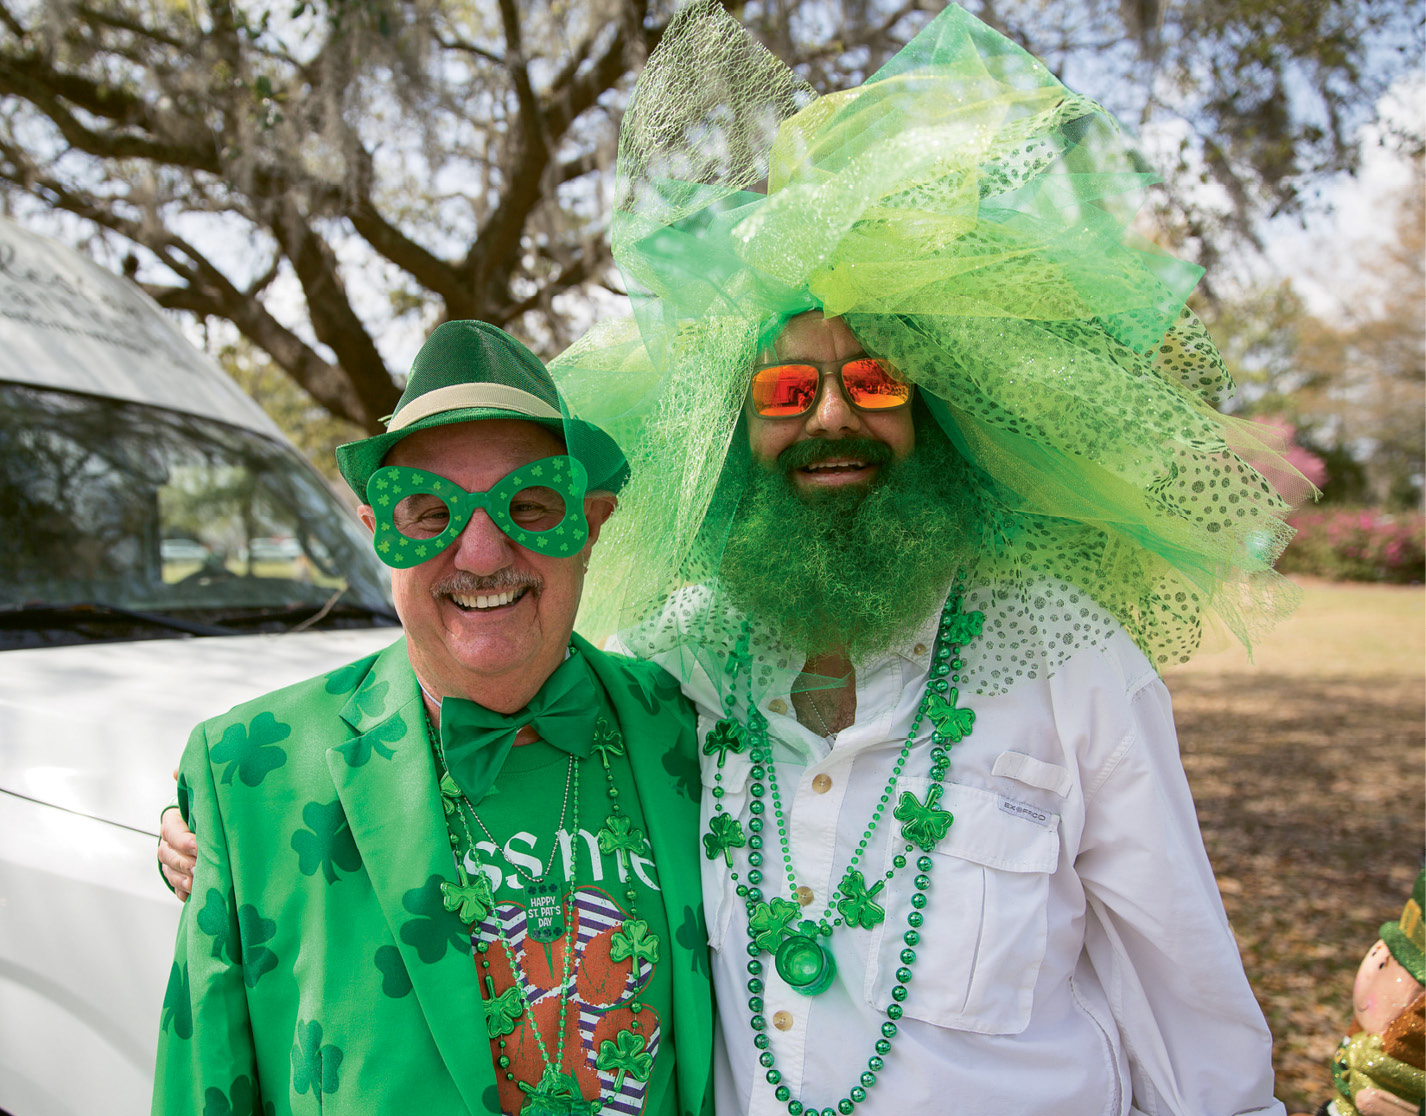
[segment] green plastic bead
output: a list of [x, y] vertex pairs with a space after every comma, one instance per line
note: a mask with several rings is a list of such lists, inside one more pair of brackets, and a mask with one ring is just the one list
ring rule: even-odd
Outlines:
[[751, 996], [748, 1001], [748, 1006], [751, 1012], [756, 1014], [762, 1012], [764, 1005], [763, 997], [757, 996]]
[[[760, 888], [754, 887], [749, 887], [747, 894], [747, 898], [753, 903], [757, 903], [761, 901], [763, 897]], [[919, 893], [913, 897], [913, 905], [917, 905], [914, 902], [915, 898], [921, 898], [923, 901], [920, 905], [924, 906], [924, 896]]]
[[755, 959], [748, 961], [747, 970], [750, 974], [757, 975], [761, 973], [763, 969], [763, 965], [760, 960]]
[[903, 1010], [900, 1003], [891, 1003], [886, 1009], [889, 1017], [894, 1020], [899, 1020], [902, 1016]]
[[769, 1084], [776, 1086], [781, 1082], [781, 1072], [775, 1069], [769, 1069], [765, 1076]]
[[766, 1021], [764, 1017], [760, 1015], [753, 1015], [750, 1021], [750, 1025], [754, 1031], [765, 1031], [766, 1027]]
[[933, 863], [930, 857], [922, 855], [917, 862], [917, 868], [923, 873], [932, 871]]
[[896, 869], [904, 868], [907, 862], [905, 855], [898, 854], [893, 857], [893, 864]]
[[770, 1045], [770, 1038], [765, 1034], [758, 1034], [754, 1036], [754, 1045], [759, 1049], [767, 1049]]
[[760, 783], [754, 782], [750, 788], [752, 794], [756, 796], [762, 796], [765, 792], [765, 786]]
[[849, 1092], [850, 1099], [856, 1103], [860, 1103], [866, 1099], [867, 1093], [865, 1089], [859, 1085], [852, 1088]]
[[916, 960], [916, 954], [914, 950], [907, 948], [902, 950], [899, 956], [901, 961], [908, 966], [914, 964]]
[[763, 838], [759, 835], [755, 834], [750, 837], [748, 843], [751, 850], [761, 850], [763, 846]]
[[765, 809], [764, 804], [760, 801], [755, 800], [750, 805], [750, 811], [755, 815], [760, 815], [764, 813]]
[[918, 932], [914, 930], [908, 930], [903, 936], [903, 940], [907, 946], [913, 947], [919, 944], [920, 940], [920, 936]]
[[[882, 1057], [878, 1056], [874, 1056], [868, 1060], [868, 1068], [875, 1072], [880, 1072], [884, 1067], [884, 1063]], [[880, 1043], [878, 1043], [878, 1048], [880, 1047]]]
[[931, 881], [929, 875], [922, 874], [916, 876], [913, 882], [918, 891], [923, 891], [929, 888]]
[[878, 1039], [875, 1044], [875, 1048], [878, 1054], [883, 1056], [889, 1054], [891, 1047], [890, 1042], [885, 1039]]
[[908, 924], [914, 928], [920, 928], [924, 921], [924, 917], [919, 910], [914, 910], [908, 914]]
[[876, 1077], [874, 1073], [868, 1071], [862, 1073], [860, 1077], [860, 1082], [864, 1087], [869, 1088], [873, 1087], [876, 1082]]
[[896, 969], [895, 978], [902, 983], [909, 983], [913, 975], [911, 969], [905, 967]]
[[755, 867], [748, 872], [747, 877], [749, 883], [755, 885], [762, 883], [762, 872]]
[[892, 990], [892, 998], [899, 1003], [905, 1000], [909, 992], [904, 985], [895, 985]]
[[844, 1098], [837, 1104], [838, 1112], [844, 1116], [850, 1116], [854, 1109], [854, 1102], [848, 1098]]
[[925, 907], [927, 899], [923, 892], [919, 891], [912, 895], [911, 900], [912, 906], [918, 910]]
[[504, 1069], [509, 1067], [511, 1063], [509, 1056], [501, 1055], [498, 1059], [498, 1064], [500, 1068]]
[[791, 1090], [786, 1086], [780, 1086], [775, 1091], [775, 1097], [780, 1102], [786, 1103], [791, 1098]]
[[803, 1110], [802, 1104], [796, 1100], [788, 1100], [787, 1105], [790, 1116], [802, 1116]]
[[763, 829], [763, 819], [755, 817], [749, 820], [749, 828], [752, 833], [760, 833]]
[[765, 1051], [759, 1055], [759, 1063], [765, 1068], [771, 1068], [774, 1064], [775, 1059], [773, 1054], [769, 1051]]
[[894, 1022], [887, 1022], [882, 1024], [881, 1031], [884, 1037], [888, 1039], [894, 1038], [898, 1032], [898, 1028]]

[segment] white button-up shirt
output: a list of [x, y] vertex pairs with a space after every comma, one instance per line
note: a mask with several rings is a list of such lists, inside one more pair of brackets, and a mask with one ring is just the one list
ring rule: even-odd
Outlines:
[[[976, 713], [972, 734], [953, 746], [940, 804], [956, 819], [933, 852], [926, 906], [898, 1035], [859, 1112], [868, 1116], [953, 1110], [985, 1116], [1282, 1115], [1272, 1092], [1271, 1039], [1244, 974], [1204, 849], [1179, 754], [1167, 690], [1121, 629], [1101, 646], [1079, 650], [1047, 679], [1019, 680], [1004, 694], [961, 698]], [[890, 813], [904, 790], [924, 800], [930, 787], [929, 725], [924, 723], [900, 777], [887, 785], [926, 688], [937, 624], [934, 617], [895, 653], [857, 668], [855, 722], [832, 738], [820, 737], [796, 721], [788, 693], [764, 696], [795, 881], [814, 893], [806, 915], [821, 916], [883, 794], [890, 796], [859, 864], [872, 887], [906, 845]], [[838, 978], [821, 996], [800, 995], [778, 977], [769, 954], [762, 954], [763, 1012], [781, 1080], [806, 1107], [834, 1107], [858, 1082], [888, 1016], [921, 853], [917, 849], [877, 897], [887, 916], [871, 930], [843, 925], [829, 938]], [[715, 1055], [715, 1095], [719, 1115], [784, 1116], [750, 1030], [747, 912], [723, 857], [703, 860], [704, 894], [721, 1028]], [[721, 770], [722, 806], [749, 833], [751, 760], [729, 752]], [[764, 898], [791, 897], [768, 789], [761, 886]], [[701, 741], [721, 715], [723, 695], [707, 673], [698, 668], [683, 688], [698, 709]], [[703, 757], [703, 830], [713, 815], [717, 755]], [[986, 625], [997, 623], [984, 595], [970, 593], [965, 608], [987, 610]], [[747, 848], [734, 851], [734, 863], [745, 882]]]

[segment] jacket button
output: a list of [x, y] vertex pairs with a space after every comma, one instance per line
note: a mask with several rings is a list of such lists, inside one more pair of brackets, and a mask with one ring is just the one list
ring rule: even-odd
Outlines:
[[781, 1031], [785, 1031], [791, 1028], [793, 1024], [792, 1014], [784, 1010], [780, 1010], [773, 1015], [773, 1023], [776, 1028]]
[[832, 780], [826, 773], [819, 773], [812, 780], [812, 787], [818, 794], [824, 794], [832, 787]]
[[813, 902], [814, 896], [812, 889], [804, 885], [798, 887], [794, 893], [796, 900], [803, 906], [808, 906]]
[[923, 643], [917, 643], [914, 648], [913, 651], [916, 656], [920, 656], [926, 654], [927, 650], [927, 646]]
[[787, 705], [785, 701], [779, 697], [769, 702], [768, 708], [770, 712], [781, 715], [787, 713]]

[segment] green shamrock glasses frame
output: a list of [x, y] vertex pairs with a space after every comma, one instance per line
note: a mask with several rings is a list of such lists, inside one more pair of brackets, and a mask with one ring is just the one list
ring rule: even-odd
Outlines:
[[582, 504], [588, 481], [585, 467], [576, 459], [563, 455], [544, 458], [516, 468], [486, 492], [469, 492], [451, 480], [429, 471], [399, 466], [386, 466], [374, 471], [367, 485], [375, 520], [373, 543], [378, 558], [390, 567], [402, 569], [418, 565], [440, 554], [460, 535], [476, 509], [484, 510], [501, 531], [518, 544], [535, 552], [556, 557], [572, 557], [581, 550], [589, 534]]

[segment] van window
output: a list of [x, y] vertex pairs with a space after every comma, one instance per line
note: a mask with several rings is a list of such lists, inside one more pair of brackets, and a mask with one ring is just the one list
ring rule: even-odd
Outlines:
[[294, 626], [346, 626], [394, 623], [385, 568], [375, 559], [365, 532], [314, 471], [291, 450], [245, 428], [161, 408], [11, 383], [0, 383], [0, 648], [112, 639], [287, 630]]

